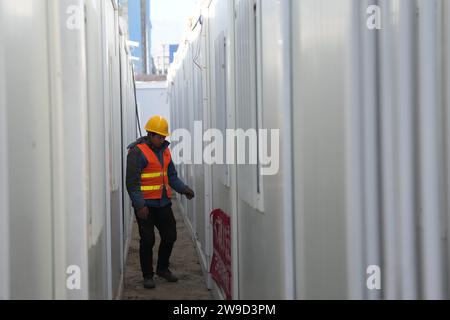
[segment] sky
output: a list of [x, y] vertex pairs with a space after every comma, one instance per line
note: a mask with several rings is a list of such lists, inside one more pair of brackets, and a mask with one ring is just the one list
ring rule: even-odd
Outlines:
[[153, 29], [152, 30], [152, 52], [153, 56], [158, 56], [162, 51], [162, 44], [178, 44], [180, 41], [184, 33], [188, 19], [193, 13], [197, 7], [199, 0], [151, 0], [151, 17]]

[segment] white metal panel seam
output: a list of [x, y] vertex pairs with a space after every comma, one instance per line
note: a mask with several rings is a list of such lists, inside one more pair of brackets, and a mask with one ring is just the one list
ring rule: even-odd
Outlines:
[[446, 164], [444, 170], [446, 173], [446, 184], [445, 188], [446, 202], [446, 223], [445, 225], [446, 229], [445, 234], [447, 242], [446, 243], [446, 267], [445, 272], [447, 279], [446, 296], [447, 300], [450, 296], [450, 248], [450, 63], [449, 59], [450, 55], [450, 18], [450, 2], [446, 0], [442, 2], [442, 17], [441, 17], [443, 32], [442, 36], [443, 44], [442, 50], [443, 50], [442, 58], [443, 64], [443, 75], [442, 79], [443, 83], [442, 87], [443, 91], [444, 124], [444, 150], [446, 150], [444, 163]]
[[6, 88], [4, 68], [3, 43], [4, 45], [2, 29], [3, 30], [2, 20], [3, 21], [2, 15], [3, 11], [2, 6], [4, 0], [0, 0], [0, 70], [3, 70], [0, 73], [0, 258], [0, 300], [4, 300], [9, 299], [10, 294], [9, 291], [9, 263], [9, 205], [8, 179], [7, 146], [7, 122], [6, 118], [7, 114], [6, 109]]
[[[203, 81], [204, 91], [206, 94], [203, 104], [203, 117], [204, 129], [207, 130], [211, 128], [211, 88], [210, 81], [211, 77], [210, 72], [211, 67], [210, 60], [210, 54], [209, 50], [210, 46], [210, 28], [209, 19], [207, 18], [204, 23], [205, 27], [204, 37], [202, 37], [202, 41], [204, 41], [205, 55], [205, 64]], [[212, 211], [212, 170], [211, 166], [204, 166], [205, 176], [204, 174], [205, 188], [205, 216], [206, 254], [208, 258], [208, 264], [209, 266], [212, 260], [213, 250], [212, 239], [213, 239], [209, 213]], [[207, 283], [208, 289], [212, 289], [213, 286], [211, 274], [209, 274]], [[210, 8], [208, 7], [204, 9], [207, 17], [210, 9]]]
[[[108, 8], [108, 3], [104, 1], [101, 1], [101, 12], [102, 20], [101, 18], [102, 32], [102, 51], [103, 63], [102, 67], [103, 71], [102, 75], [104, 100], [104, 126], [105, 138], [104, 151], [107, 156], [110, 152], [109, 148], [110, 140], [108, 123], [108, 115], [106, 109], [109, 104], [109, 86], [108, 63], [109, 55], [107, 29], [108, 31], [107, 24], [108, 20], [106, 16]], [[107, 297], [110, 301], [113, 295], [112, 290], [112, 282], [111, 237], [111, 192], [110, 173], [108, 169], [110, 166], [110, 157], [106, 156], [105, 169], [106, 201], [105, 206], [106, 218], [105, 216], [106, 224], [106, 231], [107, 247], [106, 251], [107, 257], [107, 271], [106, 269], [107, 277]]]
[[[232, 204], [231, 221], [232, 251], [232, 291], [233, 299], [238, 300], [241, 294], [240, 290], [239, 263], [239, 235], [238, 202], [237, 168], [237, 166], [232, 166], [231, 169], [231, 200]], [[229, 27], [227, 40], [229, 44], [227, 47], [229, 55], [230, 79], [236, 79], [236, 43], [235, 39], [236, 37], [235, 14], [234, 16], [236, 1], [232, 1], [228, 1], [227, 12], [229, 12], [229, 19], [228, 21]], [[236, 107], [237, 101], [236, 92], [236, 81], [234, 86], [229, 85], [230, 95], [230, 108], [232, 116], [229, 122], [233, 124], [230, 128], [236, 128]]]
[[49, 1], [47, 4], [48, 18], [47, 16], [48, 40], [48, 56], [50, 69], [48, 70], [49, 74], [50, 117], [51, 129], [50, 141], [51, 145], [52, 189], [52, 228], [53, 232], [52, 236], [53, 244], [53, 294], [55, 299], [67, 299], [65, 280], [66, 276], [66, 235], [65, 212], [65, 195], [63, 191], [65, 182], [64, 172], [65, 168], [63, 149], [59, 146], [63, 145], [63, 133], [64, 131], [62, 117], [62, 95], [61, 76], [62, 72], [61, 67], [61, 44], [59, 39], [61, 39], [58, 24], [60, 24], [60, 15], [59, 2]]
[[[294, 233], [295, 251], [294, 257], [295, 269], [295, 299], [302, 299], [304, 294], [306, 295], [305, 267], [301, 267], [305, 260], [305, 245], [301, 238], [304, 234], [303, 228], [304, 224], [302, 217], [304, 209], [300, 207], [304, 202], [302, 198], [305, 191], [301, 190], [302, 183], [296, 183], [300, 181], [300, 170], [296, 170], [294, 165], [297, 155], [298, 150], [302, 149], [300, 130], [293, 125], [296, 119], [303, 119], [304, 117], [300, 115], [302, 108], [295, 109], [298, 103], [298, 91], [291, 90], [291, 105], [292, 118], [290, 121], [291, 140], [290, 144], [292, 148], [292, 158], [291, 160], [293, 180], [291, 183], [292, 189], [292, 193], [295, 197], [292, 205], [294, 229], [297, 231]], [[298, 73], [295, 69], [298, 63], [298, 59], [293, 60], [299, 53], [299, 45], [298, 41], [300, 29], [300, 20], [297, 16], [301, 10], [299, 1], [293, 0], [289, 3], [290, 17], [290, 33], [289, 37], [291, 54], [290, 58], [290, 62], [292, 70], [290, 76], [291, 88], [294, 88], [297, 83]]]
[[292, 35], [292, 1], [287, 1], [281, 2], [277, 1], [275, 5], [279, 6], [281, 22], [280, 47], [282, 53], [283, 69], [285, 73], [284, 77], [288, 82], [287, 86], [283, 86], [281, 109], [283, 109], [284, 133], [283, 141], [285, 145], [282, 151], [283, 165], [283, 184], [286, 189], [283, 193], [284, 210], [283, 213], [283, 229], [284, 255], [285, 259], [284, 264], [284, 298], [291, 300], [296, 299], [295, 255], [294, 222], [294, 199], [293, 195], [294, 191], [294, 174], [293, 169], [294, 165], [293, 158], [293, 100], [293, 68]]
[[440, 159], [439, 133], [437, 77], [437, 26], [436, 22], [437, 14], [437, 2], [433, 0], [420, 0], [419, 27], [419, 79], [420, 91], [419, 112], [420, 134], [420, 175], [422, 184], [421, 195], [421, 205], [422, 209], [420, 215], [423, 233], [421, 240], [422, 258], [422, 283], [423, 297], [427, 299], [443, 299], [443, 280], [442, 251], [440, 227], [440, 219], [443, 208], [442, 204], [440, 182]]
[[[379, 70], [377, 47], [378, 36], [376, 31], [365, 28], [362, 34], [363, 62], [363, 87], [364, 97], [363, 110], [364, 162], [364, 209], [365, 245], [366, 259], [364, 267], [366, 268], [371, 265], [381, 265], [380, 254], [380, 233], [379, 196], [378, 192], [379, 188], [378, 161], [378, 125], [379, 121], [378, 106], [379, 88], [378, 84]], [[370, 290], [367, 293], [369, 299], [380, 299], [380, 290]], [[366, 9], [371, 5], [378, 5], [377, 0], [366, 0], [363, 4], [362, 9]]]
[[87, 217], [89, 209], [88, 198], [88, 150], [87, 127], [87, 104], [85, 35], [84, 10], [84, 0], [73, 1], [69, 0], [61, 0], [59, 8], [60, 17], [65, 17], [67, 8], [71, 5], [77, 5], [82, 11], [83, 23], [73, 29], [67, 28], [65, 19], [59, 20], [61, 48], [61, 68], [62, 72], [61, 83], [63, 103], [61, 113], [64, 130], [62, 134], [64, 141], [56, 146], [62, 149], [64, 160], [66, 166], [64, 172], [65, 180], [63, 191], [71, 196], [66, 197], [65, 209], [66, 241], [66, 262], [68, 266], [76, 265], [81, 270], [81, 287], [78, 291], [68, 288], [67, 295], [68, 299], [89, 299], [89, 284], [88, 277], [89, 273], [87, 223]]
[[395, 216], [396, 212], [395, 201], [396, 197], [395, 178], [395, 150], [396, 148], [394, 139], [395, 135], [394, 90], [394, 84], [393, 25], [390, 6], [390, 0], [379, 0], [382, 11], [382, 28], [379, 41], [380, 69], [380, 112], [381, 166], [381, 188], [382, 192], [380, 196], [381, 202], [380, 213], [381, 211], [382, 247], [381, 246], [383, 264], [382, 268], [384, 276], [382, 282], [383, 298], [388, 299], [395, 299], [397, 295], [396, 277], [396, 225]]
[[347, 70], [346, 79], [347, 82], [345, 95], [348, 100], [345, 111], [346, 125], [345, 123], [346, 147], [345, 145], [346, 165], [346, 197], [347, 219], [346, 223], [347, 231], [347, 274], [348, 280], [347, 297], [350, 299], [362, 299], [364, 296], [364, 277], [365, 271], [363, 267], [364, 260], [363, 255], [363, 237], [362, 233], [363, 223], [363, 194], [362, 137], [360, 137], [361, 127], [361, 112], [360, 108], [362, 100], [361, 94], [362, 90], [360, 69], [361, 71], [361, 36], [359, 24], [360, 24], [360, 0], [354, 0], [350, 2], [351, 19], [348, 25], [348, 38], [349, 44], [345, 62]]
[[399, 264], [400, 268], [397, 273], [401, 275], [401, 284], [400, 282], [401, 293], [400, 298], [407, 299], [416, 299], [418, 287], [417, 282], [417, 252], [415, 242], [416, 237], [415, 218], [416, 209], [414, 200], [415, 196], [414, 186], [416, 182], [414, 171], [415, 164], [414, 147], [414, 79], [414, 27], [415, 5], [411, 0], [401, 0], [399, 10], [399, 46], [397, 58], [398, 62], [397, 71], [399, 75], [398, 84], [398, 159], [398, 183], [399, 187], [398, 200], [398, 223], [399, 227], [398, 238], [400, 259]]

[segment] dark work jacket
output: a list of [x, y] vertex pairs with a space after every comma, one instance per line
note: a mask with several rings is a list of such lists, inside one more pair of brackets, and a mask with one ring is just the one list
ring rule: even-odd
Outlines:
[[[163, 189], [163, 195], [161, 199], [153, 200], [144, 200], [141, 190], [141, 175], [143, 170], [149, 164], [145, 156], [137, 146], [138, 144], [145, 143], [148, 145], [158, 158], [161, 164], [163, 163], [163, 152], [169, 147], [170, 143], [166, 141], [161, 150], [157, 150], [151, 147], [147, 137], [143, 137], [130, 145], [128, 147], [129, 152], [127, 158], [127, 165], [126, 186], [134, 208], [136, 209], [140, 209], [146, 206], [149, 207], [158, 208], [165, 207], [171, 204], [171, 200], [168, 198], [166, 188]], [[172, 160], [168, 167], [169, 186], [175, 191], [182, 194], [186, 191], [186, 185], [178, 178], [179, 177]]]

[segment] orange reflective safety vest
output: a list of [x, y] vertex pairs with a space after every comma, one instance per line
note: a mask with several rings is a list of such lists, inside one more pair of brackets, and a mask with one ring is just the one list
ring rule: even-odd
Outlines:
[[156, 155], [147, 144], [144, 143], [137, 146], [143, 153], [147, 160], [148, 164], [141, 174], [141, 191], [145, 200], [154, 200], [161, 199], [163, 195], [163, 189], [166, 188], [168, 198], [170, 199], [173, 194], [169, 185], [168, 172], [168, 168], [171, 161], [171, 154], [169, 148], [165, 149], [163, 157], [164, 166], [162, 166]]

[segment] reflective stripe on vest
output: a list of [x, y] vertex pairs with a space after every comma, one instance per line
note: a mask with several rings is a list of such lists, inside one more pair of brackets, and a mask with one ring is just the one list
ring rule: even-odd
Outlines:
[[157, 173], [146, 173], [141, 175], [141, 177], [142, 179], [151, 178], [161, 177], [163, 175], [167, 175], [167, 173], [163, 172], [159, 172]]
[[171, 161], [170, 149], [165, 149], [163, 156], [163, 167], [158, 158], [146, 143], [137, 145], [147, 159], [148, 164], [141, 174], [141, 191], [145, 200], [156, 200], [162, 198], [164, 186], [166, 189], [168, 198], [171, 198], [172, 193], [169, 185], [168, 174], [168, 167]]
[[141, 191], [152, 191], [159, 190], [163, 187], [161, 186], [142, 186], [141, 189]]

